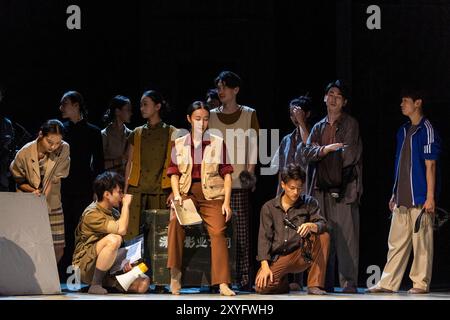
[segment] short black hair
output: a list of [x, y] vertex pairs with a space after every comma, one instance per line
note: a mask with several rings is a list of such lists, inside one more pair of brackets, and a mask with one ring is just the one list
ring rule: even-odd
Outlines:
[[301, 107], [302, 110], [306, 112], [311, 111], [312, 107], [312, 98], [307, 95], [303, 95], [305, 96], [301, 96], [290, 101], [289, 106], [289, 108], [296, 106]]
[[208, 105], [202, 101], [194, 101], [194, 102], [190, 104], [187, 110], [187, 115], [192, 116], [193, 112], [197, 110], [202, 109], [206, 110], [208, 113], [208, 114], [210, 113], [210, 109]]
[[219, 98], [218, 92], [216, 88], [212, 88], [214, 89], [209, 89], [207, 92], [206, 97], [206, 101], [209, 97], [209, 99], [221, 100]]
[[108, 192], [112, 193], [114, 188], [118, 186], [122, 189], [124, 188], [124, 179], [120, 174], [111, 171], [107, 171], [98, 175], [93, 183], [93, 191], [97, 197], [98, 201], [102, 201], [104, 192], [108, 191]]
[[411, 98], [413, 101], [420, 100], [418, 99], [422, 100], [422, 107], [424, 104], [426, 94], [424, 90], [414, 87], [406, 87], [401, 90], [401, 98]]
[[221, 82], [226, 86], [233, 89], [237, 87], [241, 87], [242, 85], [242, 81], [240, 77], [235, 73], [230, 71], [222, 71], [215, 79], [215, 85], [217, 86], [219, 82]]
[[301, 180], [303, 184], [304, 183], [306, 178], [306, 174], [305, 173], [299, 165], [296, 165], [292, 163], [282, 169], [281, 174], [281, 179], [284, 183], [288, 183], [288, 181], [293, 180]]
[[338, 79], [336, 80], [331, 82], [327, 85], [325, 90], [325, 94], [328, 94], [329, 90], [334, 87], [339, 89], [341, 93], [341, 94], [345, 99], [349, 99], [350, 97], [350, 91], [347, 85], [344, 80]]

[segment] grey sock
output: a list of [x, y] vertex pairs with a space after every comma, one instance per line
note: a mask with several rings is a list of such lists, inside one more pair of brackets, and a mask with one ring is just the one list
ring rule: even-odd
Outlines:
[[96, 268], [95, 270], [91, 284], [92, 285], [98, 285], [102, 286], [102, 283], [107, 271], [103, 271]]
[[107, 290], [102, 287], [102, 283], [104, 278], [107, 271], [103, 271], [96, 268], [93, 277], [90, 288], [89, 287], [88, 293], [91, 294], [108, 294]]

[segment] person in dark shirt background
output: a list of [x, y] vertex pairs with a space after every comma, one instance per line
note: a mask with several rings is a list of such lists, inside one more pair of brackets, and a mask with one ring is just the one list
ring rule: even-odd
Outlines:
[[64, 211], [66, 242], [66, 249], [61, 264], [61, 274], [63, 279], [67, 276], [66, 269], [71, 263], [74, 249], [74, 231], [78, 224], [80, 217], [84, 210], [93, 200], [92, 184], [96, 176], [104, 171], [104, 162], [101, 130], [87, 121], [87, 111], [85, 106], [83, 97], [79, 92], [73, 91], [68, 91], [63, 96], [61, 100], [61, 104], [59, 108], [62, 114], [62, 118], [67, 120], [64, 125], [66, 131], [65, 140], [69, 143], [70, 147], [71, 166], [69, 176], [62, 183], [62, 187], [61, 192]]

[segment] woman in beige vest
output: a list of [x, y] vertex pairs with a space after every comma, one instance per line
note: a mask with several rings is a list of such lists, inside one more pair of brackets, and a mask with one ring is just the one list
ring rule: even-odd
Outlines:
[[10, 167], [11, 172], [16, 182], [18, 192], [27, 192], [36, 194], [38, 196], [45, 196], [48, 206], [49, 217], [56, 259], [58, 263], [63, 254], [65, 245], [64, 218], [61, 201], [61, 178], [67, 177], [69, 173], [70, 161], [69, 155], [70, 153], [69, 145], [62, 140], [64, 128], [60, 121], [53, 119], [44, 123], [40, 129], [39, 134], [37, 139], [26, 144], [17, 154]]
[[[171, 163], [166, 174], [171, 177], [171, 183], [174, 199], [182, 205], [183, 200], [191, 199], [202, 217], [210, 237], [211, 243], [211, 285], [219, 285], [221, 295], [231, 296], [236, 294], [228, 287], [231, 281], [228, 251], [225, 234], [226, 224], [231, 218], [230, 200], [232, 180], [231, 175], [233, 168], [227, 161], [227, 153], [223, 139], [207, 132], [209, 116], [209, 109], [202, 101], [196, 101], [188, 107], [187, 119], [191, 126], [191, 132], [175, 140], [172, 150]], [[185, 233], [176, 216], [172, 215], [169, 223], [168, 240], [168, 261], [167, 266], [171, 272], [171, 294], [179, 294], [181, 287], [181, 267]]]

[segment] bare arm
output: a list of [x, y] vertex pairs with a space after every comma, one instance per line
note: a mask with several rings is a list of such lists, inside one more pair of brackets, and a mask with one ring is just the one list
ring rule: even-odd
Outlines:
[[171, 176], [171, 183], [172, 191], [174, 196], [174, 200], [178, 200], [180, 202], [180, 206], [182, 203], [179, 186], [179, 181], [180, 177], [178, 175], [174, 174], [172, 175]]
[[224, 203], [228, 205], [229, 207], [231, 199], [232, 182], [232, 178], [231, 174], [226, 174], [224, 178], [224, 184], [225, 194]]
[[224, 187], [225, 193], [224, 202], [222, 206], [222, 214], [226, 216], [226, 222], [230, 220], [232, 215], [232, 212], [230, 206], [231, 195], [232, 183], [232, 179], [231, 174], [226, 174], [224, 178]]
[[129, 209], [133, 196], [129, 194], [126, 194], [123, 199], [122, 202], [122, 208], [120, 217], [118, 220], [118, 234], [122, 236], [126, 236], [128, 227], [129, 219]]

